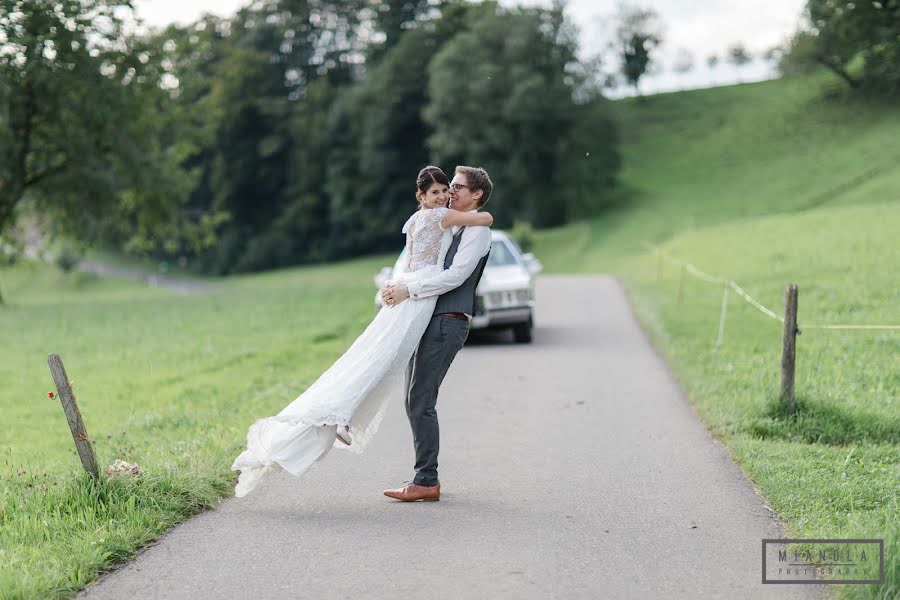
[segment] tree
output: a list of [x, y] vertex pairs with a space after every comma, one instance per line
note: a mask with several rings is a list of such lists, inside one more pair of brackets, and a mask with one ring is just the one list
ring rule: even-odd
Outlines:
[[678, 51], [673, 64], [673, 70], [677, 73], [684, 74], [692, 70], [694, 65], [694, 57], [692, 53], [686, 49], [682, 48], [678, 50]]
[[900, 0], [886, 0], [875, 2], [855, 2], [835, 0], [808, 0], [805, 9], [805, 23], [793, 37], [778, 67], [784, 74], [814, 66], [824, 66], [836, 74], [852, 89], [866, 88], [882, 92], [895, 92], [900, 90]]
[[559, 152], [561, 167], [556, 179], [559, 199], [564, 204], [566, 220], [594, 218], [612, 207], [613, 203], [619, 198], [616, 194], [617, 183], [616, 178], [621, 165], [621, 157], [618, 151], [619, 132], [615, 122], [611, 117], [610, 101], [598, 95], [588, 101], [576, 104], [573, 113], [573, 126], [569, 135], [560, 146]]
[[434, 130], [422, 117], [428, 102], [429, 63], [449, 40], [467, 29], [467, 13], [478, 8], [460, 4], [447, 7], [439, 19], [421, 20], [406, 29], [399, 39], [367, 73], [366, 78], [349, 91], [337, 104], [333, 115], [332, 156], [327, 168], [328, 178], [327, 191], [331, 201], [329, 216], [330, 241], [327, 249], [331, 256], [344, 256], [364, 251], [396, 249], [399, 239], [398, 216], [415, 211], [414, 176], [428, 161], [426, 141]]
[[[807, 31], [800, 30], [794, 33], [788, 41], [785, 48], [778, 61], [778, 69], [782, 76], [789, 76], [800, 73], [807, 73], [817, 68], [824, 66], [819, 59], [818, 43], [814, 35]], [[857, 86], [857, 81], [841, 70], [843, 75], [838, 74], [852, 87]]]
[[773, 64], [777, 64], [783, 54], [783, 48], [780, 46], [774, 46], [767, 49], [761, 56], [767, 63]]
[[740, 69], [747, 63], [751, 62], [752, 58], [744, 46], [744, 45], [738, 42], [731, 46], [729, 48], [727, 52], [729, 62], [734, 65], [740, 78]]
[[[575, 35], [563, 19], [562, 8], [558, 4], [551, 9], [530, 8], [504, 9], [487, 2], [471, 13], [470, 25], [442, 48], [429, 65], [428, 103], [423, 116], [434, 132], [427, 143], [437, 164], [484, 166], [492, 176], [497, 192], [491, 201], [496, 208], [497, 226], [509, 226], [514, 219], [527, 221], [537, 228], [559, 225], [572, 216], [566, 194], [573, 182], [564, 179], [569, 162], [576, 160], [574, 140], [582, 111], [572, 98], [580, 83], [575, 75]], [[592, 141], [598, 159], [590, 161], [597, 194], [601, 194], [618, 165], [604, 161], [606, 147], [615, 148], [615, 135]], [[595, 121], [591, 128], [593, 132], [603, 131], [602, 121], [609, 125], [605, 104], [599, 100], [583, 113]]]
[[663, 39], [662, 25], [658, 15], [652, 8], [643, 8], [622, 4], [619, 8], [616, 18], [617, 24], [616, 34], [617, 44], [621, 60], [621, 71], [627, 83], [634, 86], [636, 94], [640, 94], [639, 83], [642, 76], [647, 73], [652, 57], [653, 50], [660, 45]]
[[386, 52], [396, 45], [403, 33], [414, 28], [420, 23], [438, 18], [441, 14], [444, 7], [449, 4], [446, 0], [371, 0], [368, 7], [374, 14], [372, 27], [377, 32], [369, 44], [367, 51], [367, 63], [374, 64], [379, 62]]
[[337, 89], [350, 86], [362, 73], [363, 43], [359, 10], [364, 0], [307, 2], [298, 0], [278, 0], [252, 4], [227, 21], [209, 17], [187, 28], [171, 28], [158, 36], [157, 45], [174, 48], [173, 75], [182, 82], [178, 102], [187, 135], [195, 140], [194, 151], [183, 166], [200, 172], [198, 185], [191, 194], [191, 205], [202, 211], [229, 215], [229, 221], [222, 227], [221, 243], [198, 256], [201, 269], [220, 274], [283, 266], [321, 257], [325, 199], [325, 168], [330, 142], [325, 136], [328, 113], [338, 98]]
[[58, 229], [84, 239], [98, 239], [113, 222], [131, 222], [134, 234], [146, 239], [158, 235], [174, 235], [178, 230], [179, 209], [190, 185], [189, 177], [179, 169], [177, 151], [169, 152], [159, 144], [160, 106], [166, 100], [143, 40], [126, 35], [129, 2], [109, 0], [0, 0], [0, 171], [0, 231], [11, 223], [15, 209], [26, 196], [33, 200], [37, 210], [53, 218]]

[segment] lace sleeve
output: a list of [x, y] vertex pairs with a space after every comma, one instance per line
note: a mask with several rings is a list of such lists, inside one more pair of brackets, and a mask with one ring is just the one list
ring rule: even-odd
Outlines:
[[408, 234], [410, 226], [415, 222], [416, 218], [420, 211], [417, 211], [410, 216], [405, 223], [401, 229], [401, 233]]
[[426, 209], [417, 213], [416, 219], [410, 225], [407, 235], [407, 247], [409, 251], [409, 263], [407, 268], [410, 273], [423, 267], [437, 264], [442, 240], [450, 232], [440, 226], [441, 219], [448, 209], [444, 208], [437, 209]]
[[424, 219], [423, 225], [428, 226], [435, 226], [442, 231], [444, 228], [440, 226], [441, 221], [450, 209], [442, 207], [423, 211], [423, 221]]

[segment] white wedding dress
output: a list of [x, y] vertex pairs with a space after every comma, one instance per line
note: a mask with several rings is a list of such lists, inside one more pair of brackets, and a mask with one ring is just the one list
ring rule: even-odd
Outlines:
[[[281, 468], [299, 478], [314, 462], [323, 458], [334, 445], [359, 454], [371, 440], [383, 419], [389, 400], [402, 401], [406, 367], [433, 314], [437, 295], [419, 300], [407, 300], [397, 305], [382, 307], [370, 324], [345, 353], [304, 392], [275, 416], [259, 419], [250, 427], [247, 436], [247, 449], [236, 458], [230, 469], [241, 472], [235, 491], [236, 497], [243, 497], [253, 490], [264, 476]], [[408, 220], [401, 230], [406, 236], [406, 259], [395, 270], [391, 281], [406, 282], [430, 277], [442, 271], [445, 256], [452, 240], [451, 230], [439, 227], [448, 208], [419, 209]], [[350, 447], [336, 441], [337, 425], [347, 425], [353, 441]]]

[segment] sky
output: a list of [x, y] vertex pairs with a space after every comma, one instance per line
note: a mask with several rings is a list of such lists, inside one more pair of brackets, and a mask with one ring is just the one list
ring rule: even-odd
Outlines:
[[[758, 58], [739, 70], [722, 60], [714, 69], [708, 67], [706, 60], [712, 53], [722, 57], [733, 43], [740, 42], [755, 56], [780, 43], [797, 28], [805, 0], [632, 0], [632, 4], [651, 7], [659, 14], [664, 25], [664, 42], [658, 50], [658, 72], [647, 76], [641, 82], [642, 91], [646, 93], [669, 91], [767, 79], [774, 76], [773, 66]], [[137, 13], [150, 25], [162, 26], [172, 22], [189, 23], [207, 11], [222, 16], [229, 16], [250, 0], [136, 0]], [[579, 28], [582, 55], [587, 56], [601, 49], [619, 0], [568, 0], [567, 11]], [[675, 73], [672, 68], [679, 55], [686, 51], [693, 56], [693, 69], [686, 73]], [[504, 4], [548, 5], [549, 0], [504, 0]], [[629, 94], [629, 90], [617, 90], [608, 95], [615, 97]]]

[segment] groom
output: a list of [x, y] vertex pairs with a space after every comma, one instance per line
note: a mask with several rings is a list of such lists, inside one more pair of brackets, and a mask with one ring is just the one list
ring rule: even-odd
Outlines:
[[[491, 233], [488, 227], [453, 227], [453, 238], [446, 255], [443, 272], [428, 279], [403, 285], [388, 285], [381, 289], [382, 301], [391, 307], [409, 298], [414, 301], [438, 294], [435, 311], [409, 364], [406, 379], [406, 410], [412, 430], [416, 457], [414, 481], [404, 487], [383, 491], [386, 496], [403, 501], [438, 501], [440, 496], [438, 473], [439, 430], [436, 406], [439, 387], [457, 353], [462, 347], [468, 335], [469, 323], [475, 309], [475, 293], [487, 261], [491, 246]], [[490, 197], [493, 185], [485, 169], [457, 165], [450, 187], [450, 206], [455, 210], [473, 212], [484, 206]]]

